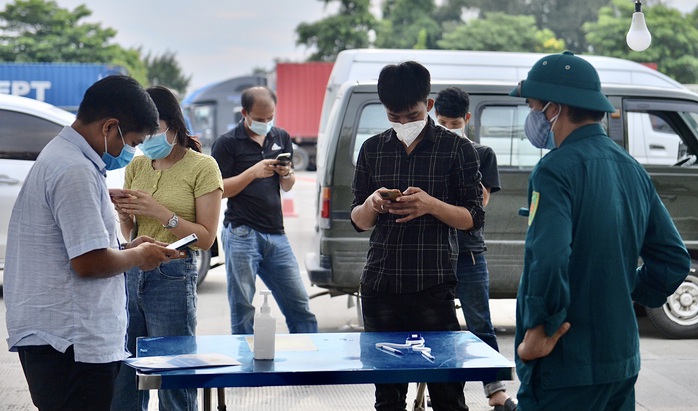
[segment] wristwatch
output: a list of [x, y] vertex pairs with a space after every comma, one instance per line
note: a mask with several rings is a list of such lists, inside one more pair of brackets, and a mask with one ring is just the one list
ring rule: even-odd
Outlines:
[[286, 179], [289, 178], [293, 175], [294, 175], [294, 170], [292, 169], [290, 169], [289, 173], [286, 175], [285, 175], [281, 177]]
[[178, 224], [179, 219], [175, 212], [173, 215], [168, 221], [166, 225], [163, 225], [164, 228], [170, 229], [175, 228]]

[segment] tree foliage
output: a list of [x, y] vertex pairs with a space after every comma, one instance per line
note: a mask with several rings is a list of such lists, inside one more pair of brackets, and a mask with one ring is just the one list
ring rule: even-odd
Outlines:
[[505, 51], [536, 52], [558, 52], [564, 50], [564, 41], [557, 39], [550, 30], [537, 30], [534, 16], [515, 16], [496, 12], [486, 14], [484, 18], [475, 19], [455, 27], [452, 31], [445, 33], [442, 40], [438, 41], [439, 47], [446, 49]]
[[441, 26], [433, 17], [436, 8], [434, 0], [391, 0], [383, 3], [383, 19], [377, 29], [375, 46], [382, 48], [410, 49], [415, 48], [422, 48], [433, 49], [438, 48], [437, 41], [441, 38], [442, 30]]
[[[512, 15], [528, 15], [535, 16], [537, 27], [549, 29], [565, 42], [566, 47], [572, 51], [579, 53], [587, 51], [588, 44], [582, 27], [583, 23], [596, 21], [599, 9], [608, 4], [611, 0], [585, 0], [581, 1], [545, 0], [459, 0], [468, 6], [480, 9], [482, 13], [493, 12], [501, 12]], [[625, 0], [632, 7], [632, 1]]]
[[149, 84], [154, 85], [161, 85], [176, 90], [180, 95], [184, 95], [192, 77], [183, 75], [180, 66], [176, 59], [176, 53], [167, 51], [159, 56], [152, 56], [149, 54], [144, 58], [144, 62], [147, 69], [147, 75]]
[[[112, 42], [117, 33], [113, 28], [104, 28], [98, 23], [87, 23], [82, 20], [93, 14], [85, 5], [81, 5], [72, 10], [61, 8], [54, 0], [16, 0], [0, 12], [0, 62], [66, 62], [115, 64], [125, 67], [131, 76], [144, 85], [149, 83], [149, 78], [158, 78], [160, 82], [181, 91], [185, 89], [191, 79], [182, 76], [174, 54], [166, 53], [160, 57], [148, 57], [144, 60], [140, 49], [126, 49]], [[149, 75], [149, 68], [154, 71]]]
[[297, 26], [296, 31], [298, 37], [296, 41], [296, 45], [305, 45], [310, 48], [315, 46], [316, 50], [310, 57], [309, 61], [334, 61], [338, 53], [346, 49], [363, 48], [370, 46], [369, 32], [373, 30], [377, 23], [376, 19], [370, 11], [370, 0], [320, 0], [327, 4], [334, 1], [338, 1], [340, 5], [338, 14], [327, 17], [314, 23], [302, 23]]
[[33, 62], [108, 62], [119, 47], [109, 43], [116, 34], [116, 30], [108, 28], [102, 28], [100, 24], [86, 23], [79, 22], [93, 13], [83, 4], [71, 11], [59, 7], [55, 1], [33, 0], [18, 0], [14, 3], [8, 4], [4, 11], [0, 12], [0, 61]]
[[683, 83], [698, 83], [698, 29], [696, 25], [695, 13], [684, 17], [679, 11], [660, 4], [651, 7], [643, 6], [643, 10], [652, 38], [652, 44], [648, 49], [642, 52], [637, 52], [630, 50], [626, 43], [626, 35], [629, 28], [630, 18], [634, 10], [633, 3], [622, 0], [613, 0], [611, 5], [600, 8], [598, 21], [586, 23], [583, 28], [591, 50], [594, 54], [622, 58], [645, 63], [655, 63], [658, 70]]

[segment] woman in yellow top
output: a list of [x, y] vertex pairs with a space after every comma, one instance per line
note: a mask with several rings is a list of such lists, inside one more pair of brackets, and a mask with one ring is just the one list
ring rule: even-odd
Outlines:
[[[194, 249], [210, 249], [216, 237], [223, 189], [221, 174], [215, 159], [202, 153], [200, 142], [189, 136], [177, 98], [166, 88], [157, 86], [147, 89], [159, 112], [160, 126], [158, 133], [146, 139], [139, 147], [145, 155], [136, 157], [126, 169], [123, 197], [114, 199], [119, 216], [123, 235], [129, 238], [132, 234], [149, 236], [158, 241], [171, 243], [194, 232], [199, 240], [184, 251], [182, 258], [169, 261], [150, 271], [132, 269], [126, 273], [129, 316], [127, 347], [134, 355], [136, 337], [155, 336], [196, 335], [196, 296], [197, 270]], [[112, 410], [148, 410], [148, 391], [137, 391], [135, 373], [131, 367], [122, 366], [116, 384]], [[160, 409], [197, 410], [196, 389], [177, 390], [160, 390], [158, 394]]]

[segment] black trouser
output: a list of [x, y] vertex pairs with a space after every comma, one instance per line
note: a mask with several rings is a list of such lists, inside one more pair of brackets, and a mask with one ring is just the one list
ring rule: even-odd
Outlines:
[[18, 347], [19, 358], [28, 384], [33, 404], [41, 411], [94, 411], [109, 410], [113, 394], [115, 380], [120, 367], [120, 361], [108, 363], [99, 363], [95, 364], [78, 362], [74, 361], [74, 351], [72, 345], [63, 354], [48, 345]]
[[[375, 291], [361, 287], [361, 299], [365, 331], [369, 332], [382, 331], [386, 332], [395, 331], [413, 332], [418, 331], [460, 331], [460, 326], [454, 305], [455, 285], [440, 285], [417, 293], [397, 294]], [[433, 411], [467, 411], [464, 395], [464, 382], [455, 382], [451, 383], [427, 383]], [[406, 399], [408, 384], [376, 384], [376, 398], [375, 409], [381, 411], [406, 410]]]

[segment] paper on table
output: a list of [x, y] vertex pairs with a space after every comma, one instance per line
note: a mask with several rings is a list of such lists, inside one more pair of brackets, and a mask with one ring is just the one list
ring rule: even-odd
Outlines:
[[166, 356], [138, 357], [128, 358], [123, 361], [128, 365], [141, 371], [158, 371], [180, 369], [208, 367], [227, 366], [232, 366], [241, 365], [240, 362], [230, 357], [216, 353], [210, 353], [208, 354], [189, 354]]

